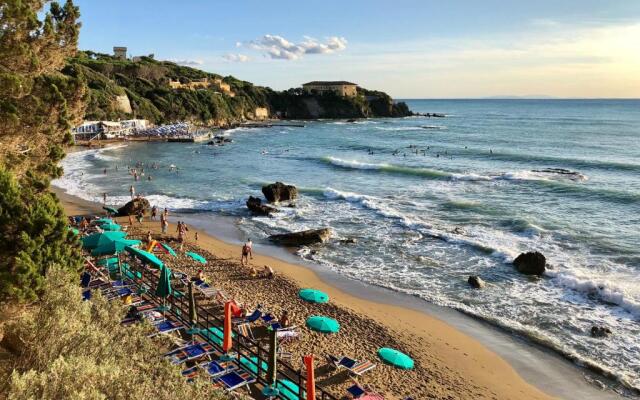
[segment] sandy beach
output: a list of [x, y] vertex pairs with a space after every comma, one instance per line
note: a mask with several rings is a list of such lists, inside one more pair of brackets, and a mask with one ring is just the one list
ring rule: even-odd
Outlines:
[[[314, 272], [304, 267], [256, 253], [251, 263], [259, 269], [268, 264], [276, 273], [275, 279], [251, 278], [248, 269], [239, 265], [239, 246], [226, 243], [202, 231], [189, 226], [188, 247], [197, 246], [210, 262], [204, 269], [212, 283], [226, 292], [249, 309], [259, 303], [278, 316], [282, 310], [288, 310], [291, 316], [291, 324], [303, 327], [300, 340], [287, 344], [287, 351], [292, 353], [292, 362], [295, 367], [303, 354], [314, 353], [322, 360], [325, 354], [346, 355], [359, 359], [366, 359], [377, 363], [377, 367], [358, 379], [359, 383], [367, 385], [391, 399], [401, 399], [407, 396], [415, 398], [470, 399], [545, 399], [551, 397], [524, 381], [508, 363], [473, 339], [435, 318], [420, 312], [361, 299], [339, 290], [322, 281]], [[380, 347], [394, 347], [411, 355], [416, 361], [416, 368], [411, 371], [402, 371], [380, 363], [375, 352]], [[343, 326], [338, 334], [328, 336], [315, 333], [304, 327], [305, 318], [314, 314], [326, 315], [338, 320]], [[57, 191], [68, 215], [103, 213], [100, 206]], [[344, 395], [344, 389], [352, 383], [348, 376], [323, 373], [323, 362], [319, 361], [318, 380], [335, 394]], [[311, 305], [300, 300], [297, 296], [299, 288], [316, 288], [328, 293], [331, 300], [328, 304]], [[141, 235], [150, 230], [156, 238], [161, 238], [159, 221], [146, 221], [141, 225], [135, 224], [132, 235]], [[184, 272], [194, 273], [199, 267], [182, 255], [176, 262]], [[170, 225], [167, 241], [175, 238], [175, 225]], [[118, 218], [119, 224], [128, 225], [128, 218]], [[199, 234], [198, 242], [194, 242], [195, 231]]]

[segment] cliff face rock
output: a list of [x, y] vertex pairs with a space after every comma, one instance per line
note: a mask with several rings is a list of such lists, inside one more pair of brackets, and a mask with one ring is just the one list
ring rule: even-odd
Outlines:
[[292, 185], [286, 185], [281, 182], [276, 182], [276, 183], [263, 186], [262, 188], [262, 192], [267, 200], [272, 203], [276, 203], [282, 201], [291, 201], [296, 199], [298, 195], [298, 192], [296, 187]]
[[115, 108], [120, 111], [125, 113], [130, 114], [132, 113], [132, 109], [130, 101], [127, 95], [125, 93], [124, 95], [116, 96], [115, 103], [116, 103]]
[[298, 232], [284, 234], [272, 235], [268, 238], [272, 241], [285, 246], [302, 246], [326, 242], [331, 237], [331, 230], [328, 228], [323, 228], [321, 229], [309, 230]]

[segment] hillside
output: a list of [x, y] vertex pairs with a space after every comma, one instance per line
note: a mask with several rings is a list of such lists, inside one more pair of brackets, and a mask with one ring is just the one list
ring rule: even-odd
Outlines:
[[[109, 55], [84, 51], [69, 59], [63, 71], [67, 75], [85, 80], [88, 88], [85, 118], [89, 120], [144, 118], [158, 124], [176, 121], [188, 121], [203, 125], [229, 125], [255, 119], [256, 108], [266, 108], [270, 115], [280, 115], [284, 118], [299, 119], [324, 118], [399, 117], [411, 114], [404, 103], [395, 104], [389, 96], [384, 93], [360, 89], [357, 98], [343, 98], [332, 95], [310, 95], [297, 88], [279, 92], [266, 87], [257, 86], [230, 76], [225, 77], [166, 61], [159, 61], [149, 57], [141, 57], [138, 61], [119, 60]], [[201, 80], [206, 80], [207, 84], [200, 85]], [[190, 85], [195, 86], [195, 90], [188, 89]]]

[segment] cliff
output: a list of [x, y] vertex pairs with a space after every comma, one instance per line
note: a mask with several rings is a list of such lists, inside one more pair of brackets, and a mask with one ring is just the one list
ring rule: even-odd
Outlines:
[[120, 60], [108, 55], [85, 51], [69, 59], [63, 72], [68, 75], [85, 80], [88, 88], [86, 120], [109, 120], [133, 118], [145, 118], [157, 124], [175, 121], [187, 121], [204, 125], [229, 125], [253, 119], [257, 108], [266, 108], [271, 116], [295, 119], [330, 118], [396, 117], [412, 115], [405, 103], [396, 103], [385, 93], [360, 89], [357, 97], [345, 98], [334, 95], [313, 95], [304, 93], [300, 88], [279, 92], [228, 76], [226, 77], [166, 61], [159, 61], [149, 57], [143, 57], [135, 62], [127, 60]]

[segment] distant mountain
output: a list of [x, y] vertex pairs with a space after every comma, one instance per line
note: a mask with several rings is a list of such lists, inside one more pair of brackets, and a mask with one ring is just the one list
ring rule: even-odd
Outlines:
[[165, 61], [159, 61], [149, 57], [139, 57], [135, 61], [118, 59], [110, 55], [81, 50], [75, 57], [69, 59], [62, 73], [85, 80], [88, 90], [86, 102], [85, 120], [109, 120], [126, 119], [134, 117], [147, 119], [157, 124], [175, 121], [187, 121], [200, 125], [226, 126], [254, 119], [259, 115], [279, 116], [292, 119], [384, 117], [402, 117], [412, 114], [405, 103], [397, 103], [385, 93], [358, 88], [357, 97], [342, 97], [331, 94], [319, 95], [309, 94], [298, 88], [280, 92], [231, 77], [215, 74]]

